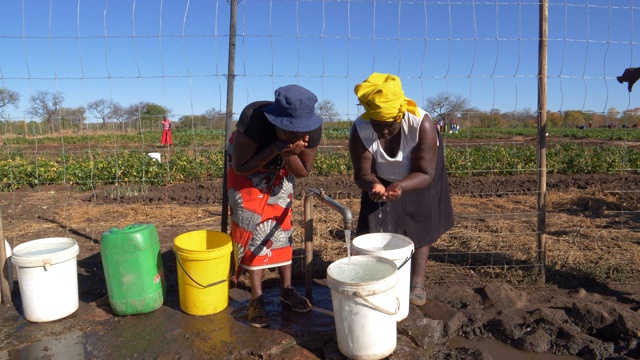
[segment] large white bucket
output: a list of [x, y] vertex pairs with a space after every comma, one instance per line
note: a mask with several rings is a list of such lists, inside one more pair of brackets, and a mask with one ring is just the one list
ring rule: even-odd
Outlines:
[[399, 309], [399, 302], [394, 290], [398, 279], [396, 266], [394, 262], [383, 257], [364, 255], [341, 259], [332, 263], [327, 269], [327, 285], [331, 290], [332, 301], [339, 351], [347, 357], [356, 360], [381, 359], [393, 353], [397, 344], [397, 328], [395, 317]]
[[78, 309], [79, 305], [77, 266], [76, 256], [79, 252], [79, 248], [75, 240], [68, 238], [45, 238], [27, 242], [16, 246], [13, 251], [13, 262], [16, 266], [18, 282], [20, 291], [24, 315], [27, 320], [34, 322], [43, 322], [57, 320], [70, 315]]
[[414, 245], [411, 239], [403, 235], [391, 233], [371, 233], [355, 237], [351, 244], [352, 255], [371, 255], [380, 256], [388, 259], [394, 261], [398, 268], [398, 282], [395, 289], [400, 302], [400, 309], [396, 317], [396, 321], [400, 321], [406, 318], [409, 313], [410, 301], [411, 259], [414, 249]]

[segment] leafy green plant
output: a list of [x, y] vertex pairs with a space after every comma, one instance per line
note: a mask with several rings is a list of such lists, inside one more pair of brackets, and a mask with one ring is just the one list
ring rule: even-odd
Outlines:
[[[185, 137], [182, 142], [189, 138], [193, 146], [182, 146], [163, 153], [163, 161], [158, 161], [149, 157], [146, 151], [125, 143], [140, 141], [139, 135], [124, 134], [99, 136], [51, 137], [37, 139], [37, 145], [53, 141], [71, 143], [70, 139], [91, 143], [92, 149], [77, 151], [45, 150], [34, 152], [31, 145], [7, 145], [6, 151], [0, 152], [0, 191], [11, 191], [21, 187], [54, 184], [70, 184], [85, 189], [100, 185], [115, 184], [143, 189], [147, 187], [179, 182], [203, 181], [209, 179], [221, 178], [224, 174], [224, 132], [220, 130], [193, 130], [186, 128], [177, 133]], [[466, 147], [445, 145], [446, 167], [450, 175], [455, 177], [497, 175], [535, 174], [537, 170], [537, 148], [533, 145], [513, 145], [495, 144]], [[575, 143], [550, 144], [547, 149], [547, 173], [594, 174], [598, 173], [617, 174], [632, 172], [636, 174], [640, 171], [640, 149], [630, 146], [587, 146]], [[319, 149], [311, 174], [316, 176], [351, 175], [353, 170], [349, 155], [345, 148], [327, 148]], [[352, 122], [325, 123], [324, 131], [337, 139], [347, 139]], [[474, 137], [506, 130], [511, 136], [516, 131], [535, 133], [535, 129], [473, 129]], [[640, 133], [632, 129], [590, 129], [587, 133], [609, 135], [618, 132], [626, 135]], [[574, 131], [583, 134], [585, 130], [567, 129], [567, 136]], [[471, 130], [465, 134], [448, 134], [458, 136], [471, 136]], [[104, 142], [99, 146], [93, 146], [95, 142]], [[116, 151], [112, 145], [118, 144]]]

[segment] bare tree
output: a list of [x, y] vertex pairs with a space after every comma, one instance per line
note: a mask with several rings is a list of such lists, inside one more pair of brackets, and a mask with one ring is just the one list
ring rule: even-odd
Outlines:
[[103, 99], [99, 99], [91, 102], [87, 104], [87, 108], [90, 112], [94, 113], [101, 119], [103, 124], [103, 128], [106, 127], [107, 121], [111, 119], [113, 115], [113, 112], [115, 104], [112, 100]]
[[224, 128], [226, 117], [224, 113], [220, 111], [214, 107], [207, 110], [202, 114], [198, 115], [184, 115], [179, 118], [177, 122], [176, 128], [182, 127], [197, 128], [209, 129]]
[[86, 116], [85, 118], [86, 109], [81, 106], [76, 108], [71, 108], [63, 107], [59, 108], [54, 117], [59, 120], [61, 124], [61, 128], [69, 129], [70, 128], [82, 128], [82, 124], [86, 121]]
[[618, 109], [614, 107], [610, 107], [612, 108], [609, 108], [605, 116], [605, 124], [601, 124], [603, 125], [607, 125], [611, 123], [615, 123], [616, 120], [620, 117], [621, 113]]
[[122, 125], [122, 131], [124, 132], [125, 128], [125, 124], [128, 117], [128, 114], [126, 109], [121, 106], [118, 102], [115, 102], [112, 107], [111, 116], [113, 120]]
[[215, 128], [223, 128], [225, 127], [226, 119], [226, 114], [221, 111], [216, 109], [217, 108], [212, 108], [205, 111], [204, 115], [209, 121], [210, 127]]
[[339, 121], [340, 117], [338, 111], [336, 110], [336, 106], [331, 100], [325, 99], [316, 105], [316, 114], [326, 122], [330, 122]]
[[529, 107], [511, 112], [505, 112], [501, 114], [507, 126], [512, 127], [518, 127], [525, 126], [530, 127], [536, 124], [536, 115]]
[[468, 106], [468, 100], [460, 95], [458, 94], [453, 94], [446, 92], [441, 92], [435, 96], [427, 99], [425, 105], [425, 110], [431, 114], [435, 115], [434, 118], [443, 120], [447, 124], [453, 120], [454, 121], [463, 113]]
[[204, 116], [211, 120], [214, 120], [220, 117], [221, 116], [225, 117], [225, 114], [219, 110], [218, 110], [214, 107], [211, 108], [205, 111]]
[[54, 121], [56, 113], [64, 101], [64, 96], [62, 92], [58, 91], [51, 93], [48, 91], [38, 91], [30, 97], [30, 106], [28, 113], [39, 118], [46, 123], [50, 125], [52, 132], [54, 131]]
[[126, 116], [126, 121], [131, 126], [135, 125], [140, 131], [143, 130], [142, 123], [141, 119], [146, 112], [148, 107], [151, 103], [142, 101], [144, 102], [135, 103], [128, 106], [124, 109]]
[[16, 109], [19, 106], [20, 94], [14, 91], [4, 88], [0, 88], [0, 109], [1, 109], [9, 105], [13, 105]]
[[163, 114], [170, 116], [171, 110], [160, 105], [150, 102], [140, 102], [135, 104], [132, 104], [125, 109], [127, 117], [126, 121], [133, 125], [135, 125], [139, 131], [144, 131], [158, 128], [161, 124]]

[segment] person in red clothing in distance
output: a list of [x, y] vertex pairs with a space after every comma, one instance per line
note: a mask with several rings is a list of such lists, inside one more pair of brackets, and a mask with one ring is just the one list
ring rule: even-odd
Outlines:
[[168, 119], [167, 115], [163, 115], [162, 126], [163, 124], [163, 130], [161, 139], [161, 143], [164, 147], [171, 146], [172, 146], [173, 142], [172, 141], [172, 128], [171, 121], [172, 120]]

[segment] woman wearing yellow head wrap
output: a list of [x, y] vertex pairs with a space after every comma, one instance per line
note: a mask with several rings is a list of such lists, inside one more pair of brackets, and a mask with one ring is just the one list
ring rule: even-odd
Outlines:
[[404, 95], [400, 79], [396, 75], [373, 73], [363, 82], [355, 86], [354, 91], [365, 112], [356, 120], [350, 134], [349, 149], [354, 169], [354, 180], [362, 190], [360, 213], [356, 233], [360, 235], [372, 232], [389, 232], [405, 235], [414, 241], [415, 252], [412, 257], [410, 279], [399, 279], [398, 288], [405, 281], [411, 304], [419, 306], [426, 303], [425, 274], [430, 245], [436, 242], [440, 236], [453, 227], [453, 215], [447, 174], [444, 165], [444, 154], [440, 136], [428, 113], [416, 106], [415, 102]]
[[414, 101], [405, 97], [401, 84], [400, 79], [396, 76], [388, 74], [374, 73], [362, 83], [355, 86], [354, 90], [359, 100], [365, 111], [360, 117], [364, 120], [372, 119], [383, 121], [393, 121], [400, 122], [406, 110], [415, 115], [418, 115], [418, 109]]

